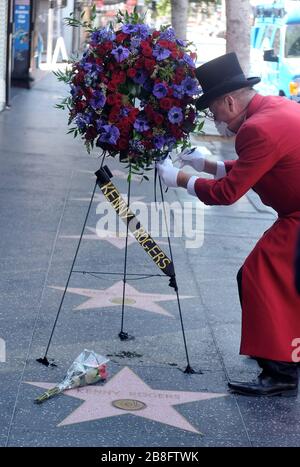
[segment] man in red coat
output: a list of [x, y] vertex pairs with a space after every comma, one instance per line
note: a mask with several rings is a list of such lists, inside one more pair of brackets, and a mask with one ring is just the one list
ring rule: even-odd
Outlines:
[[199, 170], [215, 175], [215, 181], [189, 175], [173, 166], [170, 158], [158, 165], [159, 174], [167, 186], [187, 188], [188, 192], [209, 205], [229, 205], [237, 201], [251, 188], [257, 192], [263, 203], [277, 211], [278, 219], [264, 234], [247, 258], [237, 276], [242, 310], [241, 354], [255, 357], [263, 371], [254, 382], [231, 381], [228, 386], [232, 391], [247, 395], [281, 395], [292, 396], [297, 394], [298, 384], [297, 365], [292, 358], [296, 338], [300, 338], [300, 297], [295, 289], [294, 268], [297, 236], [300, 224], [300, 105], [283, 97], [259, 95], [252, 87], [260, 78], [245, 78], [235, 54], [231, 52], [197, 68], [197, 77], [202, 87], [203, 93], [196, 103], [199, 110], [209, 109], [219, 130], [224, 134], [236, 134], [237, 160], [217, 163], [205, 160], [198, 151], [181, 153], [182, 166], [188, 164]]

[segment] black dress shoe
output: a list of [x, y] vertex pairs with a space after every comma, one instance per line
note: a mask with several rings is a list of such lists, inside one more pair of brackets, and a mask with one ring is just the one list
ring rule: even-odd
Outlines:
[[231, 381], [228, 385], [231, 391], [240, 394], [248, 396], [283, 396], [288, 397], [297, 396], [298, 390], [298, 381], [290, 382], [289, 383], [280, 381], [268, 375], [263, 372], [257, 379], [251, 382], [245, 382]]

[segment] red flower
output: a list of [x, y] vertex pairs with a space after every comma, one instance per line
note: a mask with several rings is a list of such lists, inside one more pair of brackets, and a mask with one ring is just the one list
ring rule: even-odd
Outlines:
[[135, 108], [133, 108], [130, 112], [128, 118], [128, 120], [131, 122], [129, 123], [134, 123], [138, 114], [139, 114], [139, 109]]
[[128, 36], [129, 35], [122, 32], [119, 32], [116, 36], [116, 42], [118, 43], [122, 43]]
[[132, 125], [129, 119], [128, 118], [124, 118], [117, 125], [119, 129], [122, 134], [127, 134], [131, 131]]
[[136, 67], [139, 68], [143, 68], [144, 66], [144, 58], [139, 58], [136, 62]]
[[89, 126], [87, 130], [86, 129], [85, 138], [88, 140], [93, 140], [97, 135], [97, 131], [94, 126]]
[[153, 143], [149, 140], [145, 140], [145, 141], [143, 140], [142, 142], [144, 147], [147, 149], [152, 149], [153, 147]]
[[134, 68], [130, 68], [127, 70], [127, 74], [130, 78], [134, 78], [136, 74], [136, 70]]
[[111, 51], [113, 48], [113, 43], [110, 41], [108, 41], [104, 43], [103, 42], [102, 46], [106, 52]]
[[152, 37], [155, 38], [159, 37], [160, 36], [160, 32], [159, 31], [155, 31], [152, 33]]
[[147, 130], [149, 131], [145, 131], [143, 134], [146, 138], [150, 139], [153, 138], [153, 134], [151, 130]]
[[119, 84], [123, 83], [126, 79], [126, 75], [125, 71], [121, 70], [119, 71], [117, 71], [113, 72], [112, 77], [112, 81], [117, 84]]
[[154, 118], [153, 117], [155, 113], [153, 107], [149, 104], [147, 105], [146, 105], [144, 109], [147, 116], [150, 120]]
[[173, 136], [177, 139], [179, 139], [183, 136], [183, 132], [177, 125], [173, 124], [171, 124], [170, 127], [171, 132]]
[[159, 113], [154, 113], [153, 117], [154, 123], [158, 126], [162, 125], [162, 124], [164, 121], [164, 116]]
[[152, 50], [149, 46], [149, 48], [144, 48], [142, 51], [143, 55], [146, 57], [151, 57], [152, 55]]
[[89, 99], [93, 97], [93, 90], [90, 86], [89, 88], [87, 88], [84, 90], [83, 91], [84, 94], [87, 99]]
[[115, 94], [108, 94], [106, 97], [106, 103], [111, 106], [113, 106], [115, 103]]
[[85, 100], [81, 100], [83, 101], [80, 101], [75, 104], [75, 108], [77, 112], [82, 112], [87, 106], [87, 102]]
[[160, 106], [162, 109], [167, 111], [170, 110], [173, 105], [173, 100], [167, 97], [160, 99]]
[[111, 81], [108, 84], [107, 89], [113, 92], [115, 92], [117, 89], [117, 84], [115, 82]]
[[109, 121], [113, 123], [114, 123], [118, 122], [119, 118], [119, 114], [120, 108], [116, 107], [114, 107], [109, 114]]
[[121, 137], [120, 137], [118, 141], [118, 144], [117, 145], [119, 150], [126, 150], [128, 148], [129, 144], [129, 143], [128, 139]]
[[145, 58], [144, 66], [147, 71], [151, 72], [153, 71], [156, 64], [155, 60], [147, 58], [146, 60]]

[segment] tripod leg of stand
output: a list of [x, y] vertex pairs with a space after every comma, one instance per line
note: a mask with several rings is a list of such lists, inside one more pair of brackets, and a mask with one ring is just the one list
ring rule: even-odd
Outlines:
[[[181, 308], [181, 305], [176, 278], [175, 269], [175, 264], [174, 267], [174, 277], [171, 278], [170, 284], [173, 286], [176, 293], [181, 326], [183, 338], [185, 351], [187, 362], [187, 366], [184, 372], [192, 374], [197, 373], [193, 369], [190, 364], [188, 352], [186, 339]], [[160, 175], [159, 177], [159, 182], [161, 198], [163, 206], [164, 218], [167, 233], [169, 250], [171, 259], [174, 265], [174, 263], [171, 244], [170, 237], [169, 229], [167, 221], [166, 211], [165, 207], [164, 200], [162, 185]], [[203, 374], [200, 370], [198, 373]]]
[[[72, 263], [68, 278], [65, 287], [61, 300], [55, 320], [51, 333], [47, 346], [44, 357], [37, 359], [38, 362], [43, 364], [48, 367], [50, 364], [48, 360], [47, 356], [52, 339], [57, 323], [61, 310], [64, 300], [65, 296], [70, 280], [80, 247], [82, 239], [86, 225], [90, 211], [94, 197], [97, 185], [96, 181], [90, 201], [86, 216], [84, 222], [81, 233], [76, 250]], [[56, 366], [52, 363], [51, 365]]]
[[[123, 283], [122, 307], [121, 316], [121, 329], [119, 335], [120, 340], [130, 340], [134, 339], [134, 337], [129, 335], [128, 333], [124, 331], [124, 320], [125, 298], [126, 287], [127, 269], [127, 265], [128, 247], [129, 225], [127, 220], [126, 227], [125, 249], [124, 258]], [[130, 205], [131, 183], [131, 163], [129, 166], [129, 174], [128, 187], [127, 202], [128, 208]]]

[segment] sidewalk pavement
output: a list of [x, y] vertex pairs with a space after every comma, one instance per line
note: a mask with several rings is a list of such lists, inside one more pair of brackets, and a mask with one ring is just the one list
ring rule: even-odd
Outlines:
[[[168, 278], [156, 277], [128, 282], [125, 312], [125, 330], [136, 337], [133, 341], [119, 341], [122, 285], [121, 276], [73, 274], [48, 356], [56, 361], [58, 367], [46, 367], [36, 363], [36, 358], [43, 356], [71, 265], [95, 180], [93, 173], [99, 166], [99, 159], [87, 155], [81, 143], [67, 135], [66, 116], [52, 107], [64, 93], [64, 88], [49, 74], [30, 91], [22, 90], [14, 97], [11, 110], [0, 114], [1, 197], [0, 250], [1, 255], [0, 336], [6, 342], [6, 362], [0, 362], [0, 446], [183, 446], [299, 446], [299, 398], [249, 398], [227, 393], [227, 378], [250, 379], [258, 373], [255, 361], [239, 356], [240, 312], [235, 276], [242, 263], [260, 236], [274, 220], [274, 213], [263, 206], [254, 195], [248, 194], [232, 206], [211, 208], [192, 201], [204, 209], [204, 242], [200, 248], [185, 248], [185, 238], [171, 238], [191, 367], [203, 374], [184, 374], [186, 360], [175, 293], [168, 285]], [[33, 402], [43, 389], [62, 380], [71, 362], [86, 348], [110, 357], [108, 382], [72, 391], [39, 405]], [[115, 244], [116, 239], [98, 239], [94, 230], [100, 217], [94, 202], [76, 263], [76, 270], [120, 272], [123, 266], [124, 244]], [[157, 274], [157, 268], [134, 241], [128, 248], [128, 268], [130, 273], [143, 272]], [[210, 149], [213, 159], [234, 158], [233, 141], [211, 137], [193, 141]], [[153, 184], [132, 182], [132, 196], [148, 203], [153, 200]], [[127, 191], [125, 170], [113, 159], [108, 165], [116, 172], [113, 181], [123, 194]], [[192, 200], [184, 190], [168, 190], [166, 201], [181, 203]], [[127, 410], [115, 407], [121, 399]], [[161, 246], [168, 250], [163, 238]]]

